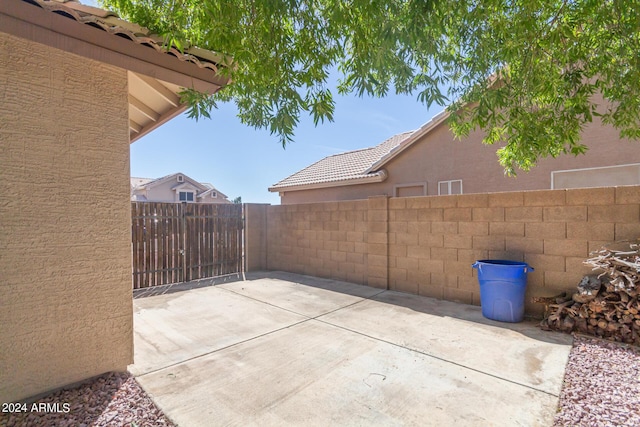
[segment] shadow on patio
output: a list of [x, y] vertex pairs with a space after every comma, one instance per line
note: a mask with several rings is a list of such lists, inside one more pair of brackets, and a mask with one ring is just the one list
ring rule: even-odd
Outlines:
[[248, 273], [245, 281], [238, 277], [181, 285], [154, 297], [135, 299], [135, 363], [130, 370], [168, 416], [181, 425], [300, 425], [378, 425], [551, 425], [554, 416], [572, 337], [538, 330], [534, 323], [506, 324], [483, 319], [480, 308], [332, 280], [280, 272]]

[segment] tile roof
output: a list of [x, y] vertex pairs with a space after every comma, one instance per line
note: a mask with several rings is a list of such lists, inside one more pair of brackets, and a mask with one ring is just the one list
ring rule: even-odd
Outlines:
[[357, 150], [329, 156], [303, 169], [280, 181], [268, 189], [272, 191], [282, 191], [288, 188], [309, 185], [340, 182], [345, 181], [345, 185], [354, 179], [372, 178], [379, 175], [374, 171], [368, 171], [371, 167], [397, 149], [414, 131], [397, 134], [374, 147]]
[[175, 56], [178, 60], [191, 62], [201, 68], [210, 68], [214, 73], [218, 71], [217, 64], [223, 58], [214, 52], [194, 47], [185, 48], [184, 53], [173, 47], [169, 49], [163, 46], [163, 38], [153, 34], [147, 29], [136, 24], [120, 19], [116, 13], [80, 3], [76, 0], [23, 0], [23, 1], [40, 7], [45, 10], [55, 13], [104, 31], [130, 40], [135, 43], [152, 48], [159, 52]]

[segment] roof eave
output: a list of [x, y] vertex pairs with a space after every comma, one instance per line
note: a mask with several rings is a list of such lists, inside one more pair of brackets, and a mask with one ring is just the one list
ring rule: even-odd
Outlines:
[[273, 192], [282, 192], [297, 191], [319, 189], [354, 185], [384, 182], [388, 177], [387, 171], [383, 169], [373, 173], [370, 176], [350, 179], [317, 183], [286, 186], [273, 186], [268, 188], [268, 191]]
[[228, 79], [216, 73], [209, 68], [202, 68], [190, 61], [183, 61], [172, 55], [159, 52], [154, 49], [121, 37], [109, 34], [102, 30], [46, 10], [22, 0], [2, 0], [0, 4], [0, 27], [3, 32], [105, 63], [184, 87], [208, 93], [215, 93], [228, 83]]

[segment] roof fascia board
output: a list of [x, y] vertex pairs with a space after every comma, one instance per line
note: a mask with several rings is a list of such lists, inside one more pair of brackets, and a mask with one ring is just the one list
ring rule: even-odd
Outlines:
[[137, 43], [125, 38], [110, 34], [102, 30], [46, 10], [22, 0], [1, 0], [0, 5], [0, 28], [3, 32], [85, 57], [132, 71], [184, 87], [208, 93], [214, 93], [228, 83], [228, 79], [218, 76], [209, 68], [201, 68], [191, 62], [183, 61], [172, 55], [158, 52], [154, 49]]
[[383, 182], [387, 179], [388, 175], [386, 170], [380, 170], [371, 176], [365, 177], [326, 182], [321, 183], [305, 184], [279, 187], [275, 186], [269, 187], [267, 191], [274, 192], [282, 192], [297, 191], [318, 189], [336, 187]]
[[430, 132], [443, 122], [450, 116], [449, 112], [445, 110], [435, 116], [428, 122], [412, 134], [400, 144], [399, 149], [393, 150], [378, 161], [373, 164], [370, 168], [365, 171], [365, 173], [371, 173], [388, 164], [393, 159], [411, 146], [417, 141]]
[[171, 120], [183, 112], [187, 109], [187, 105], [181, 105], [174, 108], [159, 117], [155, 122], [151, 122], [146, 126], [141, 129], [140, 132], [130, 132], [130, 144], [136, 141], [160, 126]]

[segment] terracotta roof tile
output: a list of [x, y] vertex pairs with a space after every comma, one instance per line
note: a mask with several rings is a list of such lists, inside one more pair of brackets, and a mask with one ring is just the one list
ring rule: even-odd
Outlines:
[[394, 136], [374, 147], [357, 150], [329, 156], [297, 172], [273, 185], [270, 190], [274, 191], [283, 190], [289, 187], [345, 181], [376, 176], [373, 172], [366, 172], [371, 166], [399, 147], [414, 131], [402, 133]]
[[218, 71], [218, 63], [222, 62], [222, 57], [214, 52], [194, 47], [188, 47], [182, 52], [172, 46], [169, 50], [163, 46], [163, 38], [153, 34], [147, 29], [136, 24], [120, 19], [116, 13], [91, 6], [85, 5], [75, 0], [22, 0], [28, 3], [38, 6], [48, 11], [62, 15], [81, 23], [95, 27], [111, 34], [126, 38], [138, 44], [152, 48], [159, 52], [175, 56], [178, 60], [191, 62], [201, 68], [208, 68], [215, 72]]

